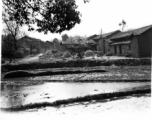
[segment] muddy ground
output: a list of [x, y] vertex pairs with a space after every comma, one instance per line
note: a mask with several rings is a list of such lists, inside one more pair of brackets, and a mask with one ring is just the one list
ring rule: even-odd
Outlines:
[[[120, 90], [127, 90], [132, 86], [133, 90], [134, 88], [139, 89], [151, 89], [151, 66], [146, 66], [126, 67], [111, 66], [109, 67], [104, 67], [109, 72], [99, 73], [94, 72], [92, 73], [70, 74], [64, 75], [50, 75], [46, 76], [28, 77], [19, 78], [5, 79], [1, 80], [1, 96], [4, 95], [9, 98], [13, 97], [14, 98], [9, 100], [15, 105], [12, 101], [16, 101], [21, 95], [16, 96], [22, 90], [21, 94], [24, 98], [30, 96], [29, 103], [34, 100], [30, 99], [35, 97], [36, 93], [43, 93], [41, 97], [47, 99], [49, 102], [52, 98], [52, 95], [48, 97], [49, 89], [44, 92], [44, 88], [48, 88], [43, 84], [50, 83], [55, 83], [57, 84], [62, 82], [62, 84], [67, 83], [73, 84], [76, 82], [81, 87], [82, 91], [88, 91], [90, 88], [87, 90], [82, 84], [88, 83], [93, 85], [93, 83], [97, 84], [100, 83], [100, 84], [105, 83], [111, 84], [112, 87], [108, 86], [111, 88], [123, 88]], [[2, 111], [4, 118], [9, 119], [8, 115], [14, 116], [17, 115], [16, 120], [21, 115], [27, 116], [28, 115], [32, 116], [32, 115], [40, 117], [41, 116], [48, 116], [48, 117], [52, 116], [57, 118], [61, 118], [69, 116], [89, 116], [87, 115], [93, 116], [97, 116], [101, 117], [110, 114], [116, 114], [114, 115], [124, 114], [131, 115], [132, 113], [135, 115], [144, 115], [137, 120], [143, 117], [148, 119], [150, 117], [147, 117], [150, 110], [150, 105], [151, 93], [146, 93], [139, 96], [128, 96], [123, 99], [119, 99], [110, 101], [102, 102], [100, 100], [96, 101], [97, 100], [91, 100], [83, 102], [79, 102], [62, 105], [54, 107], [44, 107], [36, 109], [27, 109], [23, 111], [13, 112], [6, 112]], [[98, 84], [98, 89], [95, 87], [89, 91], [95, 94], [99, 94], [107, 92], [102, 90]], [[31, 92], [34, 86], [40, 86], [43, 85], [42, 89], [35, 89], [35, 93], [29, 95], [27, 95], [25, 91]], [[51, 70], [58, 71], [62, 69], [51, 69]], [[45, 71], [50, 69], [38, 70], [36, 71]], [[80, 90], [74, 86], [75, 91]], [[64, 68], [64, 70], [68, 70], [72, 68]], [[99, 69], [103, 67], [94, 67]], [[66, 90], [62, 88], [61, 92]], [[116, 86], [121, 83], [120, 87]], [[86, 96], [90, 93], [85, 93]], [[53, 92], [57, 94], [56, 90]], [[124, 89], [123, 85], [124, 83], [125, 89]], [[60, 93], [59, 91], [59, 95], [63, 95]], [[71, 94], [75, 94], [72, 91]], [[13, 93], [10, 97], [10, 93]], [[119, 91], [118, 89], [114, 92]], [[76, 69], [81, 69], [80, 67]], [[91, 69], [90, 67], [86, 69]], [[66, 88], [66, 85], [63, 87]], [[1, 101], [4, 102], [4, 100]], [[76, 97], [78, 96], [73, 96]]]

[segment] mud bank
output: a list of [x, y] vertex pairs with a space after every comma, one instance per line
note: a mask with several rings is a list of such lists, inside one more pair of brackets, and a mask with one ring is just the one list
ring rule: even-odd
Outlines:
[[86, 73], [101, 72], [107, 72], [107, 70], [72, 70], [74, 71], [69, 70], [63, 71], [48, 71], [36, 72], [32, 72], [20, 70], [16, 70], [18, 71], [13, 71], [9, 72], [4, 75], [4, 78], [9, 78], [24, 77], [35, 76], [39, 76], [54, 75], [58, 75], [73, 74]]
[[[66, 82], [73, 81], [78, 82], [76, 81], [84, 82], [91, 81], [89, 82], [97, 81], [95, 82], [102, 81], [116, 81], [117, 83], [117, 80], [121, 82], [122, 81], [146, 81], [146, 80], [150, 81], [151, 79], [151, 70], [150, 66], [146, 66], [130, 67], [119, 67], [115, 66], [107, 67], [102, 66], [98, 67], [94, 67], [76, 68], [66, 68], [56, 69], [58, 68], [52, 69], [44, 69], [30, 70], [26, 71], [22, 70], [9, 72], [4, 75], [5, 77], [6, 78], [2, 79], [4, 81], [11, 80], [18, 80], [22, 79], [31, 80], [44, 81], [61, 82], [59, 81]], [[109, 72], [106, 72], [107, 71]], [[11, 79], [12, 78], [14, 79]]]

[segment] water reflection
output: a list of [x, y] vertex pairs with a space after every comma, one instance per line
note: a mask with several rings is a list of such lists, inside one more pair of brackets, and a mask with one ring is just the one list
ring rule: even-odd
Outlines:
[[23, 104], [22, 89], [21, 91], [22, 87], [23, 86], [16, 85], [12, 85], [2, 84], [1, 87], [1, 100], [2, 106], [7, 106], [5, 107], [13, 106], [22, 105]]
[[8, 107], [18, 106], [32, 103], [45, 102], [52, 102], [61, 99], [68, 99], [68, 98], [84, 96], [89, 94], [93, 94], [104, 93], [120, 91], [126, 89], [143, 86], [149, 86], [150, 88], [150, 82], [147, 82], [143, 83], [47, 83], [39, 85], [29, 85], [31, 86], [25, 85], [13, 85], [1, 84], [1, 95], [0, 99], [1, 107], [5, 108]]
[[1, 87], [1, 91], [5, 91], [4, 90], [6, 91], [18, 89], [22, 86], [16, 85], [12, 85], [2, 84]]

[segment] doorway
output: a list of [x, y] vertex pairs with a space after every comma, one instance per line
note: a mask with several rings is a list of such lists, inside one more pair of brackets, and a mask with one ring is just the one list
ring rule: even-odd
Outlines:
[[114, 53], [117, 54], [117, 46], [114, 46]]
[[122, 54], [122, 47], [123, 46], [119, 45], [119, 53]]

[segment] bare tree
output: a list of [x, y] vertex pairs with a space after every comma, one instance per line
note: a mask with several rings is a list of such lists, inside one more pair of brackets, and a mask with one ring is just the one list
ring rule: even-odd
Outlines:
[[123, 19], [121, 23], [119, 23], [119, 26], [122, 26], [122, 32], [123, 32], [126, 25], [126, 23]]
[[2, 52], [6, 54], [2, 54], [4, 55], [8, 57], [9, 57], [9, 59], [11, 64], [14, 53], [17, 51], [17, 39], [21, 34], [20, 28], [19, 24], [18, 24], [14, 21], [9, 21], [7, 14], [4, 12], [3, 11], [2, 17], [2, 21], [5, 26], [3, 29], [4, 38], [3, 36], [2, 40], [3, 44], [2, 48]]

